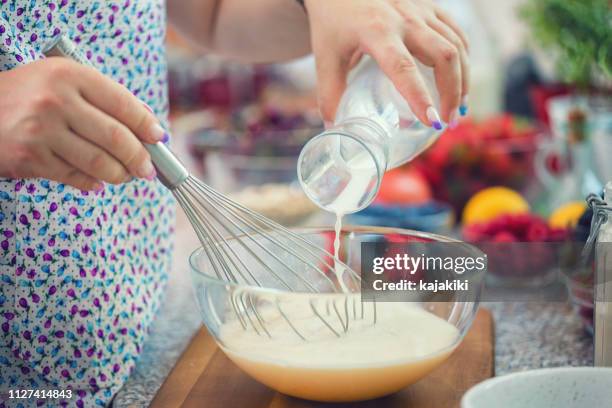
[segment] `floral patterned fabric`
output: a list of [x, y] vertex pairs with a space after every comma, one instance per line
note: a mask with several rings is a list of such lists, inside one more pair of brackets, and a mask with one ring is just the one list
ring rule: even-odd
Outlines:
[[[65, 400], [4, 400], [0, 406], [105, 406], [127, 378], [141, 350], [145, 334], [159, 303], [169, 267], [174, 217], [174, 200], [160, 183], [138, 180], [119, 186], [107, 186], [102, 193], [86, 193], [58, 183], [42, 179], [0, 179], [0, 394], [12, 389], [72, 389], [73, 398]], [[85, 0], [0, 0], [0, 71], [42, 58], [41, 50], [58, 35], [67, 35], [99, 70], [123, 84], [155, 110], [159, 117], [165, 118], [167, 110], [166, 69], [164, 59], [165, 13], [163, 0], [127, 0], [107, 1]]]

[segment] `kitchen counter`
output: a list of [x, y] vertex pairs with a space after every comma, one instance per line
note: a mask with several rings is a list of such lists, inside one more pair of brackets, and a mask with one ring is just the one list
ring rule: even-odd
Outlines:
[[[543, 367], [593, 365], [592, 338], [585, 333], [579, 320], [567, 303], [490, 303], [483, 305], [493, 312], [495, 322], [495, 375]], [[119, 408], [146, 407], [152, 399], [201, 323], [189, 277], [188, 256], [197, 246], [197, 239], [181, 213], [178, 218], [174, 266], [170, 278], [165, 299], [135, 370], [128, 381], [115, 398], [113, 406]]]

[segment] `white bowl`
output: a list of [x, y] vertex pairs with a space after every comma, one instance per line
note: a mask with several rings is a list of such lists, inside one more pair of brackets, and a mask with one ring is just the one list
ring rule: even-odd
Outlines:
[[516, 373], [489, 379], [471, 388], [462, 399], [461, 408], [569, 408], [612, 407], [612, 368], [590, 367], [568, 367], [563, 368], [539, 369]]

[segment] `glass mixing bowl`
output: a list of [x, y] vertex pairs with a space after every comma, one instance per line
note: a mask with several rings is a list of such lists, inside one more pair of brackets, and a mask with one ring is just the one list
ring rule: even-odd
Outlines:
[[[300, 286], [300, 279], [307, 279], [312, 288], [293, 292], [285, 290], [264, 267], [250, 270], [263, 287], [232, 283], [217, 277], [207, 253], [211, 248], [201, 247], [192, 254], [190, 261], [195, 292], [204, 324], [225, 354], [245, 372], [260, 382], [284, 394], [317, 401], [342, 402], [372, 399], [393, 393], [419, 380], [444, 362], [461, 342], [476, 315], [484, 273], [463, 277], [471, 281], [472, 293], [468, 295], [461, 291], [447, 293], [443, 300], [414, 302], [361, 302], [359, 284], [348, 288], [350, 293], [334, 293], [336, 277], [298, 271], [293, 278], [283, 276], [286, 282]], [[484, 256], [477, 248], [442, 236], [408, 230], [389, 228], [346, 226], [341, 233], [341, 260], [356, 272], [360, 274], [361, 244], [365, 242], [426, 242], [457, 242], [453, 256]], [[330, 252], [335, 234], [331, 228], [312, 228], [294, 231]], [[240, 250], [238, 240], [228, 240], [229, 244]], [[255, 237], [264, 245], [265, 239]], [[343, 276], [345, 283], [350, 280]]]

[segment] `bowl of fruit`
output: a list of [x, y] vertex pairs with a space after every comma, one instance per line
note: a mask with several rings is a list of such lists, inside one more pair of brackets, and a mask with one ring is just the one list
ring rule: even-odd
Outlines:
[[541, 145], [542, 136], [539, 130], [527, 122], [508, 115], [500, 115], [480, 122], [470, 118], [463, 119], [456, 128], [447, 130], [432, 147], [414, 161], [414, 165], [419, 167], [429, 182], [436, 199], [450, 203], [457, 212], [461, 212], [468, 199], [481, 189], [496, 185], [505, 186], [521, 192], [528, 191], [535, 177], [535, 160]]
[[230, 112], [207, 112], [208, 121], [192, 128], [187, 132], [188, 148], [192, 156], [198, 161], [200, 171], [208, 183], [225, 192], [237, 191], [244, 187], [269, 183], [289, 183], [296, 180], [297, 158], [302, 147], [307, 140], [322, 129], [322, 124], [316, 115], [305, 112], [294, 112], [278, 109], [270, 105], [260, 103], [241, 107]]
[[528, 202], [517, 192], [505, 187], [496, 186], [482, 190], [471, 198], [466, 205], [462, 217], [463, 225], [462, 234], [465, 241], [476, 244], [488, 256], [488, 283], [495, 286], [536, 287], [547, 285], [557, 278], [560, 245], [554, 243], [562, 243], [568, 238], [569, 230], [551, 224], [541, 216], [531, 212]]

